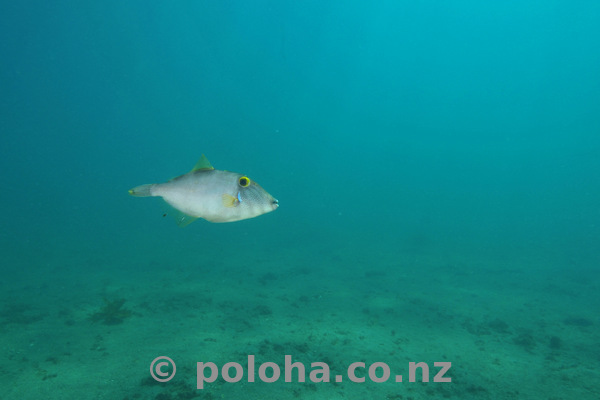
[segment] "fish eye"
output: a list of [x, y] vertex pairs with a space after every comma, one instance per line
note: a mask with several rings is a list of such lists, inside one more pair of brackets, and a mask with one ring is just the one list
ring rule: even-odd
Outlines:
[[243, 176], [241, 177], [240, 177], [238, 182], [241, 187], [248, 187], [250, 183], [250, 179], [248, 177], [244, 176]]

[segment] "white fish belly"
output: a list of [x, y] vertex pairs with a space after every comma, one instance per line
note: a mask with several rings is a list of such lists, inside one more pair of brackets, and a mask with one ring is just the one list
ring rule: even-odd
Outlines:
[[162, 197], [170, 205], [180, 211], [190, 216], [205, 219], [212, 222], [229, 222], [237, 219], [232, 215], [234, 210], [227, 208], [223, 206], [223, 194], [227, 191], [218, 175], [214, 176], [209, 175], [201, 176], [186, 175], [172, 181], [157, 185], [153, 190], [153, 194]]

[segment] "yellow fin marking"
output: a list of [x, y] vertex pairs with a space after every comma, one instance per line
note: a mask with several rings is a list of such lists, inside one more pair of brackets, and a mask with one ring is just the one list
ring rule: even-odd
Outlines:
[[222, 197], [223, 206], [229, 208], [231, 208], [237, 206], [239, 202], [239, 200], [235, 197], [228, 194], [223, 194]]

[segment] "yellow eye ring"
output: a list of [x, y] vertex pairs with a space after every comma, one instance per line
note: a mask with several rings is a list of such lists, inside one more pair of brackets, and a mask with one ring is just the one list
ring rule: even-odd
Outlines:
[[247, 176], [243, 176], [239, 178], [238, 182], [241, 187], [248, 187], [250, 184], [250, 180]]

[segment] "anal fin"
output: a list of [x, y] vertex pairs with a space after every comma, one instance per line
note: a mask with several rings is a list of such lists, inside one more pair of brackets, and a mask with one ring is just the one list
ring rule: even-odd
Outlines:
[[194, 217], [184, 213], [173, 207], [166, 202], [163, 202], [163, 207], [165, 210], [165, 214], [171, 216], [179, 227], [184, 227], [188, 225], [198, 219], [198, 217]]

